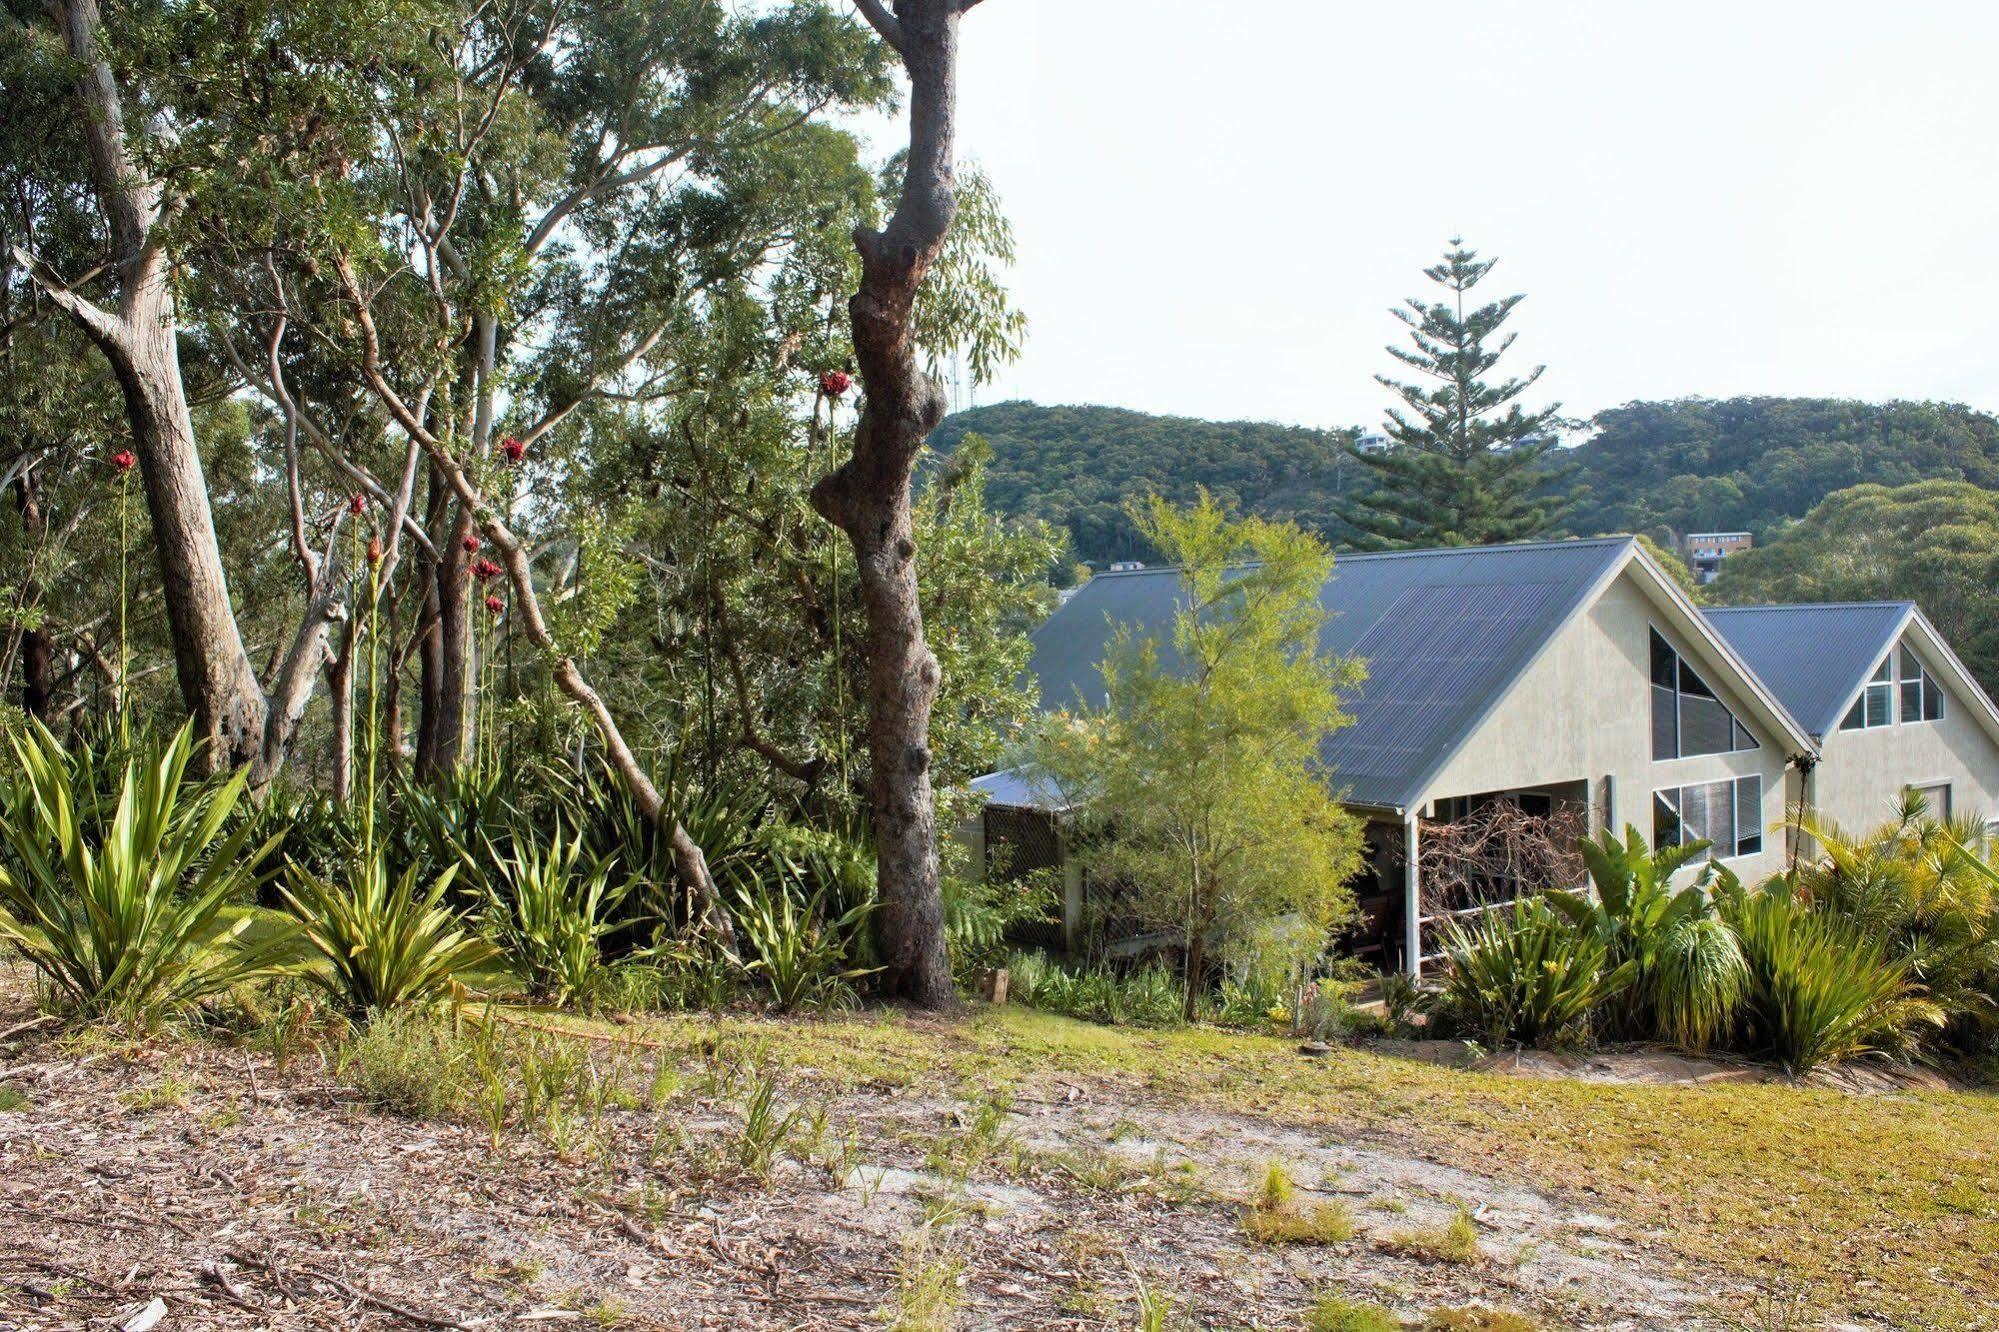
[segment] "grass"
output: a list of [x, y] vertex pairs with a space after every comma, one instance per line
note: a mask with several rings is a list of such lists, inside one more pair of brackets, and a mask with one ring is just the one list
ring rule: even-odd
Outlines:
[[1540, 1332], [1541, 1324], [1519, 1314], [1505, 1310], [1474, 1306], [1433, 1310], [1427, 1315], [1422, 1325], [1423, 1332]]
[[1337, 1295], [1327, 1294], [1321, 1296], [1307, 1312], [1305, 1322], [1307, 1332], [1402, 1332], [1402, 1323], [1387, 1309], [1377, 1304], [1353, 1301]]
[[1293, 1244], [1326, 1245], [1344, 1242], [1352, 1238], [1355, 1232], [1351, 1210], [1343, 1201], [1301, 1202], [1290, 1174], [1281, 1163], [1271, 1162], [1265, 1169], [1255, 1196], [1241, 1214], [1241, 1227], [1250, 1238], [1267, 1245]]
[[1450, 1221], [1439, 1226], [1398, 1231], [1388, 1235], [1383, 1243], [1392, 1251], [1429, 1261], [1458, 1265], [1470, 1265], [1479, 1259], [1476, 1225], [1469, 1212], [1460, 1207]]
[[[1624, 1086], [1471, 1072], [1344, 1047], [1307, 1062], [1285, 1040], [1208, 1029], [1138, 1030], [1110, 1028], [1005, 1005], [948, 1023], [868, 1013], [784, 1025], [783, 1059], [835, 1085], [930, 1086], [975, 1100], [1048, 1076], [1100, 1077], [1195, 1107], [1270, 1116], [1330, 1133], [1382, 1135], [1448, 1163], [1560, 1193], [1581, 1208], [1613, 1214], [1672, 1254], [1751, 1283], [1779, 1268], [1836, 1301], [1842, 1311], [1906, 1326], [1958, 1329], [1988, 1318], [1999, 1212], [1976, 1201], [1999, 1195], [1999, 1097], [1974, 1093], [1868, 1097], [1793, 1085]], [[772, 1033], [769, 1023], [688, 1018], [665, 1022], [668, 1040]]]

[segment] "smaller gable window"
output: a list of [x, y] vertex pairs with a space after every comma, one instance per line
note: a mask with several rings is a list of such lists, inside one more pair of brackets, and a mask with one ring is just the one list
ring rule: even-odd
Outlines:
[[1910, 648], [1905, 645], [1899, 651], [1900, 675], [1900, 720], [1905, 723], [1938, 720], [1942, 718], [1944, 697], [1940, 684]]
[[1657, 790], [1654, 794], [1654, 851], [1702, 839], [1711, 844], [1701, 858], [1723, 859], [1760, 853], [1764, 846], [1762, 811], [1763, 782], [1760, 775]]

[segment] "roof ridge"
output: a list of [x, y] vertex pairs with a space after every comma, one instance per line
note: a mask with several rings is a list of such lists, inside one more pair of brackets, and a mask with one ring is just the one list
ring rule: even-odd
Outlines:
[[1905, 609], [1917, 605], [1912, 599], [1894, 599], [1890, 600], [1777, 603], [1740, 606], [1701, 607], [1702, 613], [1707, 615], [1743, 612], [1803, 611], [1837, 609]]
[[[1334, 552], [1335, 573], [1339, 565], [1357, 561], [1369, 561], [1455, 555], [1483, 555], [1521, 553], [1554, 549], [1577, 549], [1622, 546], [1637, 539], [1629, 535], [1610, 535], [1585, 538], [1552, 539], [1537, 541], [1458, 546], [1443, 546], [1394, 550]], [[1107, 569], [1092, 574], [1092, 578], [1118, 578], [1181, 572], [1184, 567], [1176, 564], [1161, 564], [1126, 570]], [[1240, 567], [1252, 567], [1257, 561], [1245, 561]]]

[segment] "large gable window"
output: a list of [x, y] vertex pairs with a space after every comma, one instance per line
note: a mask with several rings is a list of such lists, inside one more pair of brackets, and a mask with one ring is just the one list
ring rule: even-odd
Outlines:
[[1722, 859], [1761, 853], [1764, 843], [1761, 807], [1763, 786], [1760, 774], [1735, 779], [1661, 789], [1654, 793], [1654, 850], [1700, 840], [1711, 844], [1702, 857]]
[[1650, 634], [1653, 755], [1655, 760], [1714, 754], [1758, 748], [1756, 741], [1747, 729], [1717, 697], [1709, 686], [1655, 629]]

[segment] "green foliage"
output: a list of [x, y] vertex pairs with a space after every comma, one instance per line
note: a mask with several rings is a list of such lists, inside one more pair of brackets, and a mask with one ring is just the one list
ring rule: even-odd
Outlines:
[[498, 955], [492, 944], [476, 935], [443, 900], [457, 869], [449, 866], [420, 891], [418, 866], [408, 866], [399, 877], [393, 876], [378, 848], [351, 859], [342, 878], [324, 878], [294, 866], [283, 895], [301, 922], [305, 938], [319, 954], [319, 964], [305, 973], [354, 1019], [366, 1021], [386, 1012], [432, 1005], [462, 990], [461, 975]]
[[1900, 486], [1860, 485], [1831, 493], [1794, 524], [1784, 527], [1757, 548], [1730, 557], [1710, 591], [1716, 600], [1730, 604], [1914, 599], [1988, 690], [1999, 687], [1999, 494], [1967, 481], [1935, 479]]
[[1047, 406], [1017, 401], [977, 407], [947, 417], [932, 438], [933, 468], [953, 458], [974, 437], [989, 445], [988, 495], [1000, 515], [1043, 520], [1065, 533], [1072, 556], [1100, 568], [1117, 559], [1158, 560], [1162, 555], [1127, 508], [1129, 496], [1155, 494], [1175, 504], [1190, 504], [1205, 489], [1219, 500], [1271, 521], [1292, 521], [1328, 540], [1335, 535], [1333, 513], [1340, 497], [1372, 484], [1366, 468], [1353, 462], [1343, 448], [1357, 433], [1252, 422], [1216, 422], [1091, 405]]
[[[1580, 928], [1603, 942], [1607, 966], [1632, 965], [1632, 983], [1610, 1000], [1602, 1016], [1607, 1031], [1631, 1039], [1660, 1039], [1696, 1051], [1703, 1050], [1727, 1033], [1746, 983], [1746, 968], [1731, 930], [1709, 904], [1714, 890], [1737, 886], [1730, 872], [1702, 858], [1709, 845], [1699, 840], [1653, 852], [1638, 829], [1628, 826], [1621, 842], [1609, 831], [1578, 843], [1595, 889], [1593, 896], [1556, 890], [1546, 900]], [[1699, 861], [1699, 871], [1681, 888], [1672, 887], [1673, 875]]]
[[194, 752], [191, 723], [164, 744], [139, 744], [119, 765], [111, 798], [89, 748], [72, 760], [49, 730], [38, 724], [10, 741], [17, 771], [0, 791], [0, 937], [17, 947], [73, 1014], [145, 1025], [276, 966], [292, 942], [282, 931], [254, 944], [243, 941], [250, 917], [222, 925], [223, 907], [253, 882], [252, 870], [268, 848], [251, 848], [248, 821], [223, 834], [244, 789], [244, 773], [213, 784], [189, 779], [187, 771]]
[[1541, 899], [1524, 899], [1448, 926], [1442, 940], [1451, 967], [1439, 1000], [1441, 1012], [1453, 1022], [1479, 1033], [1493, 1046], [1511, 1041], [1539, 1045], [1580, 1038], [1592, 1013], [1633, 983], [1639, 968], [1633, 960], [1611, 966], [1608, 945], [1595, 931], [1582, 928]]
[[745, 968], [765, 981], [778, 1008], [786, 1012], [802, 1006], [830, 1006], [853, 998], [852, 983], [868, 973], [847, 963], [853, 942], [874, 907], [873, 900], [862, 901], [838, 915], [828, 915], [829, 884], [823, 883], [808, 895], [793, 888], [789, 876], [775, 875], [753, 881], [735, 915], [737, 926], [754, 955]]
[[1351, 457], [1378, 475], [1381, 488], [1342, 508], [1361, 545], [1378, 548], [1480, 545], [1552, 536], [1573, 497], [1549, 494], [1560, 473], [1552, 462], [1559, 403], [1528, 413], [1517, 401], [1546, 369], [1538, 366], [1520, 378], [1487, 379], [1514, 338], [1500, 331], [1522, 296], [1516, 294], [1467, 311], [1466, 299], [1495, 265], [1453, 238], [1443, 259], [1423, 273], [1442, 290], [1442, 300], [1411, 299], [1392, 311], [1408, 330], [1414, 351], [1389, 346], [1390, 355], [1423, 378], [1414, 384], [1377, 376], [1404, 404], [1388, 412], [1389, 451], [1367, 454], [1350, 444]]
[[1182, 981], [1161, 966], [1146, 966], [1123, 973], [1102, 969], [1068, 970], [1050, 961], [1044, 953], [1015, 954], [1009, 961], [1009, 1000], [1042, 1010], [1113, 1025], [1166, 1026], [1180, 1021], [1183, 1001]]
[[1865, 484], [1897, 488], [1925, 480], [1965, 481], [1986, 489], [1999, 488], [1999, 419], [1959, 404], [1894, 401], [1878, 405], [1839, 399], [1746, 397], [1723, 400], [1697, 398], [1631, 403], [1597, 414], [1595, 435], [1570, 452], [1582, 497], [1570, 522], [1580, 532], [1747, 530], [1762, 544], [1836, 492]]
[[1326, 1294], [1319, 1297], [1305, 1315], [1306, 1332], [1402, 1332], [1402, 1322], [1387, 1309], [1377, 1304], [1354, 1301], [1338, 1295]]
[[1869, 939], [1854, 923], [1813, 907], [1779, 880], [1760, 890], [1723, 895], [1723, 911], [1739, 939], [1749, 972], [1744, 1004], [1744, 1038], [1750, 1049], [1765, 1052], [1794, 1073], [1804, 1074], [1821, 1065], [1872, 1053], [1907, 1053], [1911, 1048], [1910, 1028], [1921, 1022], [1941, 1025], [1942, 1014], [1920, 998], [1908, 979], [1906, 962], [1890, 957], [1883, 942]]
[[1324, 738], [1348, 722], [1342, 696], [1363, 678], [1360, 663], [1320, 652], [1321, 592], [1333, 560], [1320, 543], [1293, 526], [1233, 517], [1206, 495], [1195, 507], [1181, 511], [1156, 498], [1138, 513], [1146, 532], [1181, 565], [1184, 601], [1166, 642], [1121, 630], [1100, 666], [1108, 689], [1105, 708], [1049, 717], [1031, 748], [1027, 768], [1081, 807], [1081, 855], [1095, 872], [1126, 885], [1120, 908], [1144, 923], [1179, 934], [1186, 959], [1184, 1013], [1191, 1020], [1206, 979], [1207, 958], [1269, 944], [1271, 923], [1289, 917], [1293, 953], [1283, 969], [1298, 969], [1325, 946], [1353, 909], [1344, 885], [1359, 863], [1359, 824], [1330, 793], [1316, 762]]
[[467, 1094], [468, 1060], [465, 1044], [449, 1024], [430, 1012], [408, 1010], [385, 1013], [340, 1049], [340, 1068], [375, 1108], [412, 1119], [429, 1120], [448, 1118], [461, 1108]]
[[482, 838], [482, 853], [459, 847], [464, 877], [477, 884], [485, 899], [488, 928], [505, 959], [521, 974], [532, 998], [557, 1004], [593, 1004], [606, 974], [601, 942], [617, 923], [614, 914], [632, 887], [630, 879], [612, 884], [612, 861], [602, 858], [585, 859], [583, 842], [557, 821], [553, 838], [546, 845], [530, 830], [515, 828], [508, 853]]

